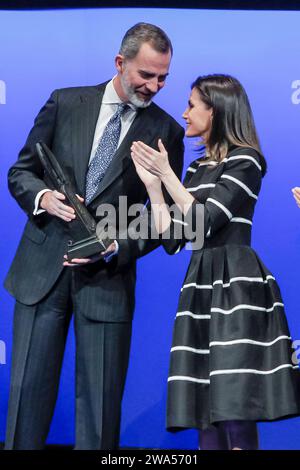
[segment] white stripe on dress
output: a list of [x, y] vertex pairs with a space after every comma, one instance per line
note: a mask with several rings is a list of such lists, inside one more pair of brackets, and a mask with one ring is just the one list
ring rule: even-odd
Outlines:
[[252, 225], [252, 221], [251, 220], [239, 217], [233, 217], [230, 221], [230, 222], [237, 223], [244, 223], [250, 225]]
[[197, 170], [195, 168], [189, 167], [187, 170], [187, 172], [190, 172], [195, 173]]
[[262, 371], [263, 370], [249, 369], [232, 369], [216, 370], [211, 372], [209, 376], [220, 375], [228, 374], [243, 373], [249, 373], [261, 375], [267, 375], [272, 374], [282, 369], [287, 368], [291, 368], [295, 369], [299, 367], [298, 365], [296, 366], [291, 365], [293, 364], [282, 364], [282, 365], [270, 370]]
[[198, 354], [208, 354], [210, 353], [209, 349], [198, 349], [186, 346], [176, 346], [171, 348], [171, 352], [178, 351], [185, 351], [192, 352]]
[[184, 221], [172, 218], [170, 219], [175, 223], [176, 223], [186, 226], [189, 224], [185, 222]]
[[231, 212], [222, 204], [218, 201], [212, 198], [207, 198], [207, 203], [208, 201], [214, 204], [220, 208], [226, 214], [229, 219], [229, 220], [233, 217]]
[[250, 282], [257, 282], [267, 284], [270, 279], [275, 280], [274, 276], [268, 275], [264, 281], [263, 278], [259, 277], [239, 277], [231, 278], [228, 283], [223, 283], [223, 281], [222, 280], [218, 280], [214, 281], [212, 285], [203, 285], [195, 283], [189, 283], [184, 285], [181, 289], [181, 291], [186, 288], [194, 287], [197, 289], [213, 289], [214, 284], [215, 285], [220, 285], [224, 288], [230, 287], [231, 284], [235, 282], [243, 281]]
[[213, 285], [199, 285], [195, 283], [188, 283], [190, 284], [185, 284], [181, 289], [181, 291], [186, 288], [193, 287], [195, 287], [197, 289], [213, 289]]
[[262, 170], [261, 165], [258, 163], [254, 157], [246, 155], [240, 155], [238, 156], [234, 156], [227, 158], [223, 159], [222, 162], [226, 162], [234, 160], [238, 160], [239, 159], [252, 161], [257, 167], [261, 172]]
[[281, 340], [291, 340], [291, 338], [292, 337], [283, 335], [278, 337], [272, 341], [268, 342], [264, 342], [248, 339], [246, 339], [248, 338], [229, 341], [213, 341], [209, 343], [209, 347], [216, 346], [223, 346], [239, 344], [248, 344], [262, 346], [267, 347], [271, 346], [277, 342]]
[[209, 314], [195, 314], [189, 311], [184, 311], [180, 312], [177, 312], [176, 317], [187, 316], [189, 316], [194, 319], [210, 319], [211, 317], [211, 315]]
[[200, 379], [188, 376], [171, 376], [168, 378], [168, 382], [173, 381], [185, 381], [199, 383], [209, 384], [211, 380], [207, 379]]
[[218, 165], [218, 162], [214, 161], [202, 162], [200, 160], [199, 165], [199, 166], [214, 165], [212, 166]]
[[268, 308], [253, 305], [243, 304], [238, 305], [233, 308], [229, 310], [225, 310], [220, 308], [214, 307], [211, 308], [211, 312], [226, 314], [231, 314], [235, 311], [243, 309], [252, 310], [256, 310], [260, 311], [269, 312], [273, 311], [275, 307], [284, 307], [284, 304], [280, 302], [275, 302], [272, 307]]
[[275, 277], [271, 275], [267, 275], [265, 280], [261, 277], [249, 277], [243, 276], [230, 278], [228, 283], [223, 283], [223, 280], [217, 280], [213, 282], [213, 285], [221, 284], [224, 288], [229, 287], [231, 283], [243, 281], [248, 282], [255, 282], [267, 284], [269, 280], [274, 280], [275, 282]]
[[188, 187], [186, 188], [188, 192], [192, 192], [196, 191], [200, 189], [211, 188], [215, 187], [215, 184], [213, 183], [209, 183], [205, 184], [200, 184], [199, 186], [195, 187], [190, 187], [190, 188]]
[[251, 197], [257, 200], [258, 198], [258, 196], [252, 192], [250, 188], [241, 181], [238, 179], [229, 175], [224, 174], [220, 176], [222, 177], [220, 178], [224, 178], [229, 180], [235, 183], [239, 186]]

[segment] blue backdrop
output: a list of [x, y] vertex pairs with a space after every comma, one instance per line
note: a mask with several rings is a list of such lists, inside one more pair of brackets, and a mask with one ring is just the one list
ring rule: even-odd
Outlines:
[[[114, 59], [124, 32], [137, 21], [153, 22], [166, 30], [174, 43], [174, 56], [167, 84], [155, 100], [179, 121], [183, 123], [181, 116], [187, 101], [191, 82], [200, 74], [221, 72], [232, 74], [241, 80], [249, 94], [262, 144], [269, 166], [257, 206], [253, 234], [253, 246], [279, 281], [293, 338], [300, 338], [299, 319], [300, 213], [292, 197], [291, 188], [300, 184], [299, 136], [300, 94], [299, 48], [300, 42], [300, 12], [257, 12], [147, 9], [129, 9], [118, 9], [0, 12], [0, 98], [1, 232], [0, 241], [1, 259], [0, 274], [1, 284], [14, 254], [25, 220], [25, 216], [8, 193], [6, 182], [7, 169], [15, 160], [37, 113], [53, 89], [61, 87], [95, 84], [108, 79], [115, 73]], [[161, 248], [138, 262], [137, 299], [130, 364], [123, 404], [121, 446], [154, 448], [196, 448], [198, 435], [194, 430], [171, 434], [165, 431], [165, 415], [166, 385], [172, 328], [180, 288], [191, 252], [183, 252], [173, 257], [167, 256]], [[69, 336], [62, 375], [59, 397], [48, 443], [72, 443], [74, 439], [74, 338], [72, 330]], [[5, 420], [7, 407], [12, 338], [13, 301], [1, 286], [0, 314], [0, 441], [4, 440]], [[260, 424], [261, 446], [265, 449], [299, 449], [300, 418], [280, 422]], [[189, 139], [186, 143], [185, 167], [195, 158], [193, 143]]]

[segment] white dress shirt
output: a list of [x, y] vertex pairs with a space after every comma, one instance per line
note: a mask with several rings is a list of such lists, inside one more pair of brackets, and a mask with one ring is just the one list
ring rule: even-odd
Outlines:
[[[101, 106], [99, 115], [96, 126], [92, 148], [89, 163], [90, 164], [95, 155], [98, 144], [103, 134], [104, 130], [110, 119], [115, 113], [117, 111], [118, 105], [122, 103], [122, 101], [115, 90], [113, 83], [114, 77], [107, 85], [104, 93]], [[129, 109], [125, 113], [121, 115], [121, 131], [118, 146], [119, 147], [127, 133], [137, 113], [137, 108], [130, 103], [128, 103]]]

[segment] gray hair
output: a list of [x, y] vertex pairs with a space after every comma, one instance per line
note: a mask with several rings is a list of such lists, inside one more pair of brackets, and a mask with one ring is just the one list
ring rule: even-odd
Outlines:
[[173, 55], [173, 49], [172, 44], [166, 33], [160, 28], [152, 24], [140, 22], [135, 25], [128, 30], [125, 35], [123, 39], [121, 44], [119, 53], [125, 57], [125, 59], [131, 59], [135, 58], [139, 51], [142, 44], [144, 43], [148, 43], [152, 46], [155, 51], [162, 53], [167, 53], [170, 51]]

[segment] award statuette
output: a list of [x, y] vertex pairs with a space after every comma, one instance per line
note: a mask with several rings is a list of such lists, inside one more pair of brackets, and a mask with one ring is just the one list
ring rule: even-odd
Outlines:
[[[96, 222], [83, 203], [82, 204], [76, 195], [74, 187], [66, 174], [61, 167], [55, 156], [50, 150], [45, 143], [39, 141], [36, 145], [36, 149], [45, 172], [45, 176], [49, 179], [56, 190], [65, 195], [67, 200], [75, 212], [76, 219], [70, 223], [70, 232], [74, 240], [70, 240], [68, 244], [67, 256], [69, 261], [75, 258], [87, 258], [93, 255], [98, 254], [106, 250], [113, 240], [106, 238], [102, 239], [97, 236], [96, 229]], [[76, 227], [73, 225], [76, 221]]]

